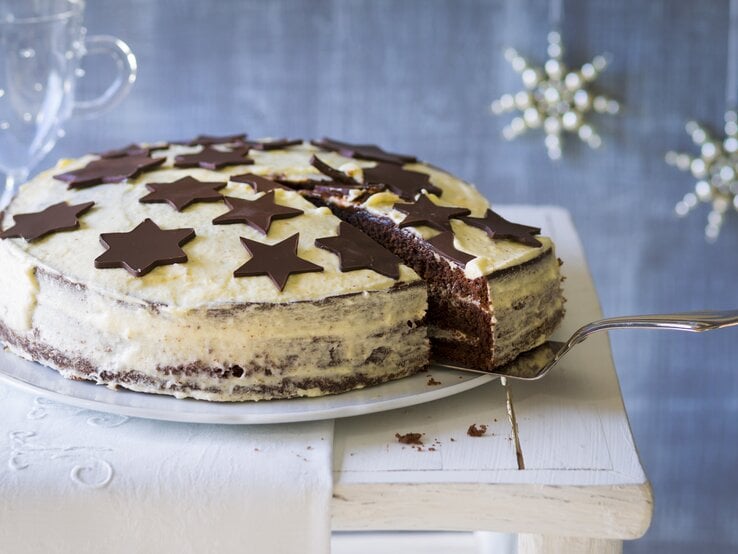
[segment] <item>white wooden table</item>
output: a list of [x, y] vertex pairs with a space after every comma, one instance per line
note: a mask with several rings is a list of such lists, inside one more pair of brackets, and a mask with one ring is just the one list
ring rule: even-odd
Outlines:
[[[518, 553], [560, 553], [621, 552], [623, 540], [639, 538], [648, 528], [652, 513], [652, 491], [640, 463], [624, 408], [606, 335], [595, 336], [576, 348], [553, 373], [540, 382], [511, 384], [521, 450], [517, 454], [505, 402], [505, 391], [498, 381], [457, 396], [413, 408], [335, 421], [333, 526], [335, 530], [486, 530], [518, 534]], [[558, 335], [562, 339], [584, 323], [601, 317], [601, 310], [576, 232], [567, 212], [558, 208], [509, 207], [499, 208], [502, 213], [525, 223], [542, 221], [544, 232], [555, 239], [566, 277], [567, 317]], [[422, 449], [397, 443], [394, 433], [424, 432]], [[465, 433], [473, 423], [489, 426], [486, 435], [472, 438]]]

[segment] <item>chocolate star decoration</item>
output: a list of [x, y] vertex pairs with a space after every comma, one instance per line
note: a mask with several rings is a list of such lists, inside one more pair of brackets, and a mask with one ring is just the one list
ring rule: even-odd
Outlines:
[[190, 228], [167, 230], [162, 229], [150, 219], [146, 219], [130, 232], [100, 234], [101, 244], [109, 249], [93, 261], [97, 269], [118, 268], [124, 268], [137, 277], [144, 276], [157, 266], [186, 262], [188, 258], [181, 246], [193, 239], [196, 232]]
[[323, 268], [297, 256], [297, 248], [299, 240], [299, 233], [273, 245], [268, 245], [244, 238], [240, 239], [243, 245], [253, 257], [234, 272], [235, 277], [267, 275], [279, 290], [283, 292], [286, 282], [291, 274], [314, 272], [322, 272]]
[[301, 210], [276, 204], [274, 191], [271, 191], [255, 200], [249, 200], [231, 197], [224, 197], [225, 202], [231, 210], [213, 220], [213, 224], [223, 224], [244, 223], [266, 235], [273, 220], [293, 218], [305, 213]]
[[433, 250], [442, 256], [463, 267], [465, 267], [467, 263], [476, 257], [457, 249], [454, 244], [454, 234], [449, 231], [440, 234], [427, 241]]
[[533, 236], [541, 232], [540, 228], [513, 223], [506, 220], [494, 212], [490, 208], [482, 218], [468, 217], [460, 218], [467, 224], [484, 230], [492, 239], [507, 239], [522, 244], [533, 247], [539, 247], [543, 245]]
[[142, 203], [167, 203], [180, 212], [185, 208], [196, 202], [210, 202], [222, 200], [223, 196], [218, 191], [226, 186], [227, 182], [203, 182], [189, 176], [187, 176], [173, 182], [165, 183], [147, 183], [146, 188], [152, 192], [138, 200]]
[[341, 221], [338, 236], [320, 238], [315, 241], [316, 246], [330, 251], [339, 256], [341, 272], [347, 272], [362, 269], [369, 269], [393, 279], [398, 279], [400, 275], [399, 266], [401, 262], [399, 258], [376, 242], [368, 236], [349, 224]]
[[198, 135], [196, 138], [189, 141], [180, 142], [179, 144], [184, 144], [190, 146], [208, 146], [218, 144], [224, 144], [243, 143], [246, 138], [247, 134], [237, 134], [233, 135], [220, 136], [206, 135]]
[[53, 178], [69, 183], [67, 187], [71, 189], [88, 187], [104, 183], [115, 183], [136, 177], [144, 171], [148, 171], [162, 164], [166, 158], [153, 158], [146, 156], [124, 156], [115, 158], [104, 158], [93, 161], [83, 168], [57, 175]]
[[388, 152], [375, 145], [369, 144], [353, 144], [339, 141], [328, 138], [324, 138], [319, 141], [310, 141], [313, 145], [318, 146], [324, 149], [337, 152], [344, 156], [348, 157], [381, 162], [385, 162], [399, 164], [417, 162], [417, 157], [406, 155]]
[[302, 139], [291, 139], [281, 138], [283, 139], [278, 139], [262, 141], [258, 141], [244, 140], [240, 142], [243, 144], [249, 146], [254, 149], [264, 151], [283, 149], [288, 147], [302, 144]]
[[176, 156], [174, 166], [183, 168], [198, 167], [215, 170], [228, 166], [235, 165], [248, 165], [254, 163], [252, 159], [246, 157], [249, 151], [249, 147], [238, 147], [225, 151], [217, 150], [205, 145], [200, 153], [181, 155]]
[[250, 185], [256, 192], [267, 192], [278, 189], [287, 190], [294, 190], [287, 186], [263, 177], [248, 173], [230, 177], [231, 181]]
[[310, 159], [310, 164], [322, 173], [336, 181], [353, 188], [361, 188], [363, 185], [345, 173], [329, 165], [313, 154]]
[[399, 223], [399, 227], [416, 226], [425, 225], [436, 229], [440, 231], [450, 231], [451, 228], [449, 219], [469, 215], [470, 211], [468, 209], [457, 207], [445, 207], [437, 205], [431, 201], [429, 197], [425, 195], [421, 195], [415, 203], [395, 203], [392, 208], [408, 215]]
[[423, 173], [404, 169], [400, 166], [396, 164], [379, 162], [375, 167], [363, 169], [364, 181], [365, 185], [384, 184], [393, 192], [402, 198], [408, 200], [414, 200], [416, 196], [424, 190], [431, 193], [441, 196], [442, 190], [430, 183], [430, 175]]
[[14, 215], [14, 226], [0, 233], [0, 239], [15, 238], [24, 238], [28, 243], [50, 234], [60, 231], [73, 230], [79, 228], [78, 218], [93, 206], [94, 201], [76, 205], [69, 205], [65, 201], [51, 206], [39, 212]]
[[328, 165], [314, 154], [310, 160], [311, 165], [327, 176], [347, 187], [354, 188], [388, 188], [403, 199], [414, 200], [416, 196], [424, 190], [439, 196], [442, 194], [442, 190], [431, 184], [427, 174], [403, 169], [400, 165], [378, 162], [375, 167], [363, 169], [364, 183], [360, 183], [341, 171]]
[[153, 146], [145, 146], [134, 143], [122, 148], [107, 151], [99, 154], [103, 158], [117, 158], [131, 156], [138, 157], [143, 156], [150, 157], [153, 151], [166, 149], [170, 146], [168, 144], [164, 144]]

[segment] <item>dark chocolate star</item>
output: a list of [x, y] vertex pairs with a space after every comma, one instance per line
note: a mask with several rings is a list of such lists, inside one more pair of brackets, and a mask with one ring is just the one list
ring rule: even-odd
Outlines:
[[463, 251], [457, 250], [453, 242], [454, 236], [453, 232], [448, 231], [442, 233], [426, 241], [432, 249], [442, 256], [459, 265], [464, 268], [467, 263], [476, 257]]
[[335, 140], [328, 138], [324, 138], [319, 141], [311, 141], [312, 144], [327, 150], [338, 152], [343, 156], [373, 161], [384, 162], [399, 164], [417, 162], [417, 157], [406, 155], [388, 152], [375, 145], [369, 144], [353, 144]]
[[286, 282], [291, 274], [314, 272], [322, 272], [323, 268], [297, 256], [297, 248], [299, 240], [299, 232], [276, 244], [268, 245], [244, 238], [240, 239], [243, 245], [253, 257], [234, 272], [234, 277], [268, 275], [278, 289], [283, 292]]
[[250, 185], [256, 192], [267, 192], [278, 189], [289, 190], [294, 190], [287, 186], [269, 179], [249, 173], [229, 177], [231, 181]]
[[203, 182], [189, 176], [187, 176], [173, 182], [163, 183], [147, 183], [146, 188], [152, 192], [138, 200], [142, 203], [167, 203], [179, 211], [197, 202], [210, 202], [222, 200], [223, 196], [218, 191], [226, 186], [227, 182]]
[[461, 219], [467, 224], [484, 230], [492, 239], [507, 239], [522, 244], [533, 247], [539, 247], [543, 245], [533, 236], [541, 233], [541, 228], [512, 223], [506, 220], [494, 212], [489, 208], [482, 218], [470, 217], [462, 217]]
[[262, 233], [267, 234], [273, 220], [293, 218], [305, 213], [301, 210], [276, 204], [274, 190], [255, 200], [249, 200], [231, 197], [224, 197], [225, 202], [231, 210], [213, 220], [213, 224], [223, 224], [244, 223], [256, 229]]
[[378, 162], [375, 167], [363, 169], [364, 181], [365, 185], [384, 184], [393, 192], [402, 198], [408, 200], [414, 200], [416, 196], [424, 190], [431, 193], [441, 196], [442, 190], [431, 183], [429, 174], [404, 169], [400, 166], [392, 163], [386, 163]]
[[267, 151], [283, 149], [288, 147], [302, 144], [303, 140], [301, 139], [290, 139], [283, 138], [279, 139], [261, 141], [243, 140], [240, 142], [256, 150]]
[[401, 262], [399, 258], [376, 242], [371, 238], [354, 227], [342, 221], [339, 226], [339, 236], [319, 238], [315, 242], [316, 246], [331, 251], [339, 257], [341, 271], [345, 272], [363, 269], [369, 269], [393, 279], [398, 279], [400, 275], [399, 266]]
[[184, 144], [190, 146], [208, 146], [218, 144], [225, 144], [242, 143], [245, 139], [247, 135], [245, 134], [236, 134], [234, 135], [219, 136], [207, 135], [198, 135], [196, 138], [189, 141], [180, 142], [179, 144]]
[[92, 161], [82, 168], [54, 176], [54, 178], [68, 183], [68, 189], [83, 188], [105, 183], [115, 183], [136, 177], [141, 173], [152, 169], [162, 164], [166, 158], [153, 158], [146, 156], [125, 156], [116, 158], [104, 158]]
[[363, 184], [359, 182], [345, 173], [327, 164], [315, 155], [310, 157], [310, 164], [325, 175], [347, 186], [355, 188], [363, 188]]
[[94, 201], [76, 205], [69, 205], [65, 201], [46, 208], [42, 211], [33, 213], [18, 214], [14, 215], [14, 226], [0, 233], [0, 239], [23, 237], [28, 243], [49, 234], [60, 231], [73, 230], [79, 228], [78, 217], [86, 212], [93, 206]]
[[195, 231], [190, 228], [164, 230], [159, 227], [151, 219], [147, 219], [129, 232], [100, 234], [101, 244], [109, 249], [93, 261], [97, 269], [116, 268], [124, 268], [135, 276], [140, 277], [148, 273], [157, 266], [186, 262], [188, 258], [181, 246], [195, 237]]
[[416, 226], [425, 225], [436, 229], [440, 231], [450, 231], [451, 229], [449, 218], [457, 218], [471, 214], [469, 209], [457, 207], [445, 207], [437, 205], [431, 201], [429, 197], [425, 195], [421, 195], [415, 203], [397, 203], [393, 205], [393, 208], [407, 215], [403, 221], [399, 223], [399, 227]]
[[231, 150], [223, 151], [215, 149], [205, 145], [200, 153], [181, 155], [176, 156], [174, 166], [183, 168], [198, 167], [215, 170], [228, 166], [235, 165], [247, 165], [255, 163], [252, 159], [246, 157], [249, 151], [249, 147], [236, 147]]
[[153, 151], [166, 149], [170, 146], [167, 144], [162, 144], [154, 146], [145, 146], [134, 143], [124, 147], [100, 153], [99, 156], [103, 158], [117, 158], [131, 156], [138, 157], [143, 156], [150, 157]]

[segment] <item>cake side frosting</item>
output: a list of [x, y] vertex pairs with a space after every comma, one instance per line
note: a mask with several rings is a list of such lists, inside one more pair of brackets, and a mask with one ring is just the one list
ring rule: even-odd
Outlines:
[[66, 377], [89, 380], [146, 392], [159, 392], [210, 400], [251, 400], [289, 396], [310, 396], [340, 388], [342, 381], [357, 386], [412, 374], [426, 364], [428, 344], [422, 321], [427, 304], [423, 283], [409, 284], [386, 291], [367, 292], [309, 302], [274, 304], [251, 303], [228, 308], [182, 311], [160, 306], [114, 302], [107, 296], [43, 272], [37, 272], [38, 293], [32, 328], [27, 333], [0, 322], [0, 336], [13, 352], [57, 369]]

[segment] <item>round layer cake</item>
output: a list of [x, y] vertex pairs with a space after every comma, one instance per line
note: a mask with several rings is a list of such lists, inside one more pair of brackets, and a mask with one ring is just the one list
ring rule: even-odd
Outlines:
[[[221, 401], [256, 400], [337, 393], [410, 375], [429, 364], [430, 340], [438, 354], [481, 367], [493, 367], [544, 341], [563, 314], [558, 268], [552, 245], [536, 228], [513, 224], [503, 232], [488, 229], [493, 212], [474, 187], [440, 170], [371, 146], [325, 141], [250, 141], [238, 134], [230, 137], [201, 136], [187, 143], [139, 145], [59, 163], [23, 186], [0, 220], [0, 337], [12, 352], [55, 369], [64, 376], [137, 391]], [[469, 344], [482, 354], [469, 358]]]

